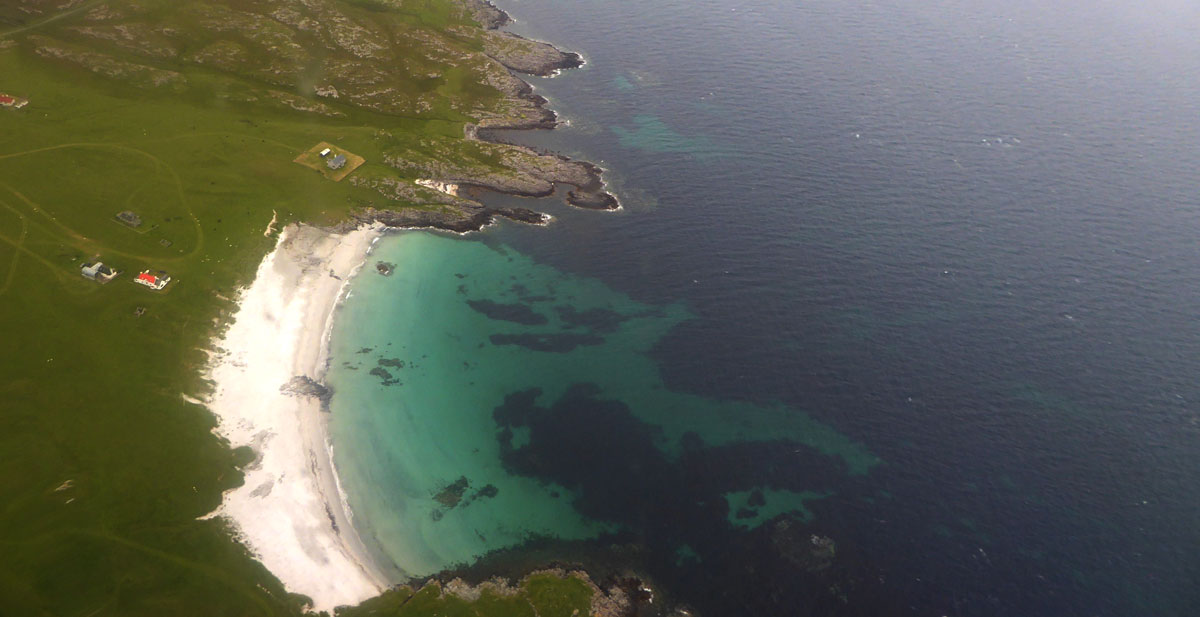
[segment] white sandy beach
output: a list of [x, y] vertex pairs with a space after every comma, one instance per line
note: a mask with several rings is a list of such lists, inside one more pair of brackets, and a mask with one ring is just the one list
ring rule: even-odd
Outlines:
[[328, 420], [317, 398], [283, 393], [280, 387], [299, 374], [320, 381], [325, 369], [328, 336], [334, 311], [348, 279], [364, 260], [380, 228], [364, 228], [339, 236], [309, 227], [290, 225], [281, 232], [277, 249], [264, 259], [251, 286], [243, 290], [232, 325], [215, 345], [219, 351], [209, 371], [216, 388], [207, 404], [219, 419], [218, 433], [234, 447], [251, 446], [258, 458], [245, 469], [245, 485], [226, 493], [221, 507], [209, 516], [223, 516], [235, 525], [241, 540], [282, 583], [288, 591], [310, 596], [315, 610], [330, 610], [339, 605], [358, 603], [381, 592], [388, 583], [372, 563], [351, 523], [337, 484], [326, 427]]

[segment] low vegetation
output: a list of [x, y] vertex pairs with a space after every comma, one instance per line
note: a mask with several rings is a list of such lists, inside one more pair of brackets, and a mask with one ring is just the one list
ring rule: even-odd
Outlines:
[[552, 572], [530, 575], [518, 585], [487, 583], [473, 587], [455, 581], [448, 585], [432, 583], [415, 590], [407, 587], [388, 592], [359, 606], [337, 611], [337, 617], [416, 617], [434, 615], [449, 617], [576, 617], [593, 614], [593, 600], [606, 596], [584, 579]]
[[[357, 207], [443, 209], [452, 197], [414, 185], [423, 168], [443, 166], [508, 176], [506, 147], [464, 140], [464, 125], [528, 114], [529, 103], [504, 95], [516, 79], [483, 52], [482, 33], [457, 0], [16, 0], [0, 4], [0, 90], [31, 99], [23, 110], [0, 109], [0, 450], [5, 459], [0, 481], [0, 613], [18, 615], [291, 615], [303, 612], [303, 599], [290, 595], [234, 541], [220, 520], [198, 520], [219, 505], [222, 491], [238, 484], [250, 452], [228, 450], [210, 431], [214, 419], [196, 400], [207, 387], [200, 377], [211, 338], [274, 239], [265, 233], [272, 218], [332, 225]], [[332, 142], [367, 159], [348, 182], [332, 182], [292, 161], [319, 140]], [[425, 604], [420, 591], [400, 614], [478, 614], [469, 605]], [[513, 607], [511, 614], [571, 614], [537, 609], [541, 591], [520, 599], [481, 598], [479, 602]], [[80, 276], [81, 264], [97, 259], [127, 273], [104, 286]], [[170, 293], [157, 293], [131, 283], [132, 274], [147, 269], [171, 274]], [[143, 221], [136, 229], [113, 219], [121, 211], [134, 211]]]

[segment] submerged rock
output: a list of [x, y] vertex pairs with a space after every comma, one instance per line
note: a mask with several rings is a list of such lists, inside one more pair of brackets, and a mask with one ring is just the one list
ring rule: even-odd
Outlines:
[[435, 501], [448, 508], [452, 508], [458, 505], [469, 486], [469, 481], [465, 476], [461, 476], [458, 480], [447, 486], [434, 497]]
[[486, 316], [490, 319], [505, 321], [527, 325], [543, 325], [548, 323], [548, 317], [534, 310], [527, 305], [518, 303], [500, 303], [489, 300], [468, 300], [467, 304], [474, 310]]
[[369, 370], [369, 374], [380, 378], [382, 386], [389, 386], [402, 383], [397, 379], [387, 370], [379, 366], [378, 366]]
[[554, 333], [547, 334], [493, 334], [488, 338], [493, 345], [515, 345], [534, 351], [561, 353], [567, 353], [580, 346], [592, 346], [604, 344], [605, 338], [592, 334]]
[[771, 543], [779, 555], [808, 572], [814, 573], [828, 570], [833, 563], [836, 556], [836, 544], [832, 538], [809, 533], [803, 525], [792, 519], [785, 517], [774, 524], [770, 534]]

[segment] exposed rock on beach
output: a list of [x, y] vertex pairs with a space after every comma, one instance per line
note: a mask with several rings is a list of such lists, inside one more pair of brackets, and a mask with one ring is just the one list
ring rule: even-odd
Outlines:
[[329, 401], [331, 400], [333, 393], [331, 389], [310, 377], [303, 375], [297, 375], [279, 388], [282, 393], [297, 396], [314, 398], [320, 401], [322, 410], [329, 411]]

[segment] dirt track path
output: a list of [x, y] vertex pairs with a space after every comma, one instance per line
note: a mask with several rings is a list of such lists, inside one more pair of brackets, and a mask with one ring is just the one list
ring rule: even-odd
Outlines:
[[204, 247], [204, 235], [202, 226], [187, 201], [181, 178], [174, 167], [149, 152], [125, 145], [79, 142], [57, 145], [0, 155], [1, 160], [44, 152], [73, 148], [87, 148], [104, 149], [128, 152], [144, 157], [154, 163], [155, 167], [164, 170], [171, 175], [180, 205], [192, 221], [196, 235], [195, 245], [191, 251], [183, 255], [175, 256], [149, 256], [112, 249], [82, 234], [60, 221], [53, 214], [6, 183], [0, 182], [0, 188], [6, 189], [37, 214], [53, 223], [60, 231], [76, 241], [93, 248], [102, 248], [109, 253], [144, 261], [154, 261], [166, 263], [176, 263], [198, 255]]
[[0, 201], [0, 205], [13, 212], [21, 220], [21, 232], [19, 237], [15, 242], [0, 235], [0, 239], [14, 246], [16, 250], [10, 263], [8, 273], [4, 281], [3, 285], [0, 285], [0, 295], [3, 295], [10, 287], [22, 252], [25, 252], [24, 245], [28, 230], [28, 223], [25, 217], [18, 211], [10, 206], [6, 203]]
[[75, 15], [99, 5], [108, 0], [95, 0], [79, 6], [48, 17], [39, 21], [14, 29], [0, 33], [0, 39], [38, 28], [53, 22]]

